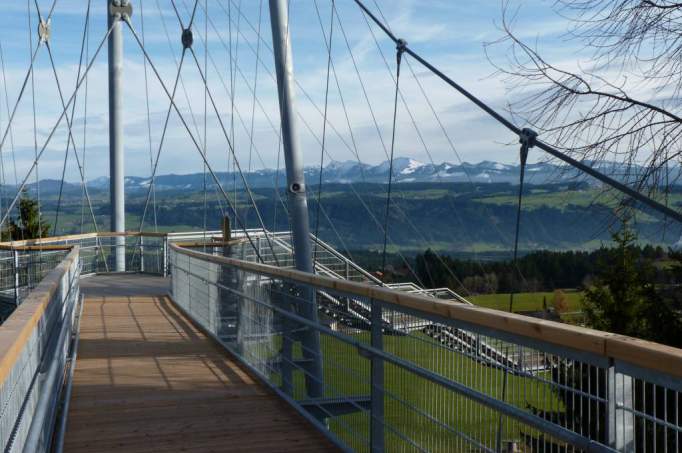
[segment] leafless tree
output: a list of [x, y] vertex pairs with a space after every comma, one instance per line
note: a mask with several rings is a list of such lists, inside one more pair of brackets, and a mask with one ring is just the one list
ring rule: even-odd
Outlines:
[[575, 44], [579, 50], [574, 63], [551, 61], [537, 39], [532, 42], [519, 37], [532, 35], [532, 29], [519, 33], [517, 11], [504, 3], [502, 24], [503, 38], [487, 46], [503, 46], [506, 58], [502, 61], [491, 59], [500, 72], [504, 74], [512, 94], [509, 108], [512, 113], [541, 133], [543, 139], [579, 159], [590, 161], [616, 161], [625, 171], [621, 177], [641, 190], [652, 192], [671, 185], [680, 174], [680, 170], [668, 171], [682, 163], [682, 2], [670, 0], [556, 0], [553, 10], [570, 24], [562, 38]]

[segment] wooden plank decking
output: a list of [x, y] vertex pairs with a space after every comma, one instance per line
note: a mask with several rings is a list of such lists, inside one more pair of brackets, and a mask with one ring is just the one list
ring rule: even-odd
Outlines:
[[258, 382], [221, 348], [208, 338], [174, 306], [165, 293], [167, 283], [160, 279], [136, 276], [108, 276], [84, 279], [82, 284], [86, 299], [81, 324], [79, 349], [68, 418], [65, 452], [78, 452], [235, 451], [328, 451], [334, 449], [325, 437], [282, 400]]

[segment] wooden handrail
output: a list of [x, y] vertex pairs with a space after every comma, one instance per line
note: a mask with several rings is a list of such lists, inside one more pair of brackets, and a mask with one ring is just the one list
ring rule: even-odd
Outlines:
[[39, 324], [45, 312], [54, 299], [55, 292], [59, 289], [60, 282], [78, 257], [79, 251], [78, 246], [74, 246], [73, 250], [61, 261], [59, 265], [45, 276], [41, 281], [29, 294], [19, 306], [0, 327], [0, 384], [5, 381], [30, 338], [34, 330]]
[[168, 233], [145, 232], [100, 232], [96, 233], [89, 233], [70, 235], [47, 237], [39, 239], [33, 239], [17, 241], [10, 241], [0, 242], [0, 250], [11, 250], [18, 249], [18, 247], [31, 246], [36, 246], [46, 244], [52, 244], [56, 242], [73, 241], [98, 238], [129, 237], [147, 237], [164, 238], [168, 236]]
[[232, 266], [255, 273], [283, 278], [300, 283], [372, 299], [407, 308], [426, 314], [463, 322], [561, 346], [575, 350], [624, 361], [640, 367], [664, 373], [682, 379], [682, 349], [671, 347], [648, 341], [611, 333], [474, 306], [441, 300], [421, 295], [402, 292], [363, 283], [336, 279], [273, 266], [213, 255], [186, 249], [171, 243], [171, 248], [178, 253], [213, 263]]

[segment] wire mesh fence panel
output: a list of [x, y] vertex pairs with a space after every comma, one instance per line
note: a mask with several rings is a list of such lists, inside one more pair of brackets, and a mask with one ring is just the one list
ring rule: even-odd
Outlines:
[[659, 371], [634, 367], [606, 355], [576, 348], [574, 344], [559, 344], [538, 337], [512, 333], [508, 328], [496, 329], [418, 309], [417, 300], [429, 305], [426, 299], [412, 299], [409, 307], [371, 297], [370, 285], [342, 291], [333, 281], [319, 277], [306, 277], [253, 264], [188, 252], [174, 247], [171, 252], [172, 292], [176, 302], [264, 380], [341, 445], [360, 452], [379, 448], [388, 451], [547, 451], [568, 452], [606, 450], [629, 451], [677, 451], [681, 439], [680, 380]]

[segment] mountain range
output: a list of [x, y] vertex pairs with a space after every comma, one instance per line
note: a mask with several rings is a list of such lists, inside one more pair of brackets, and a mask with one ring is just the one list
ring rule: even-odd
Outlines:
[[[518, 184], [520, 166], [489, 161], [455, 164], [445, 162], [438, 164], [424, 163], [409, 157], [400, 157], [393, 160], [394, 183], [443, 182], [501, 183]], [[323, 168], [323, 183], [387, 183], [390, 165], [388, 160], [377, 165], [372, 165], [351, 161], [333, 161]], [[577, 170], [550, 163], [531, 163], [526, 165], [526, 183], [531, 184], [546, 184], [567, 182], [582, 177]], [[205, 182], [209, 188], [214, 186], [211, 176], [200, 173], [190, 174], [170, 174], [158, 175], [155, 179], [156, 190], [185, 190], [192, 191], [203, 190]], [[284, 169], [259, 169], [243, 175], [251, 188], [270, 188], [276, 185], [283, 186], [286, 180]], [[147, 190], [151, 181], [149, 177], [127, 176], [125, 181], [127, 191]], [[619, 164], [608, 162], [601, 162], [592, 165], [613, 177], [627, 174], [626, 168]], [[242, 186], [241, 178], [238, 174], [217, 171], [216, 176], [224, 186], [232, 187], [236, 179], [238, 188]], [[101, 177], [88, 181], [89, 190], [109, 190], [109, 177]], [[305, 167], [306, 182], [310, 186], [318, 185], [319, 177], [319, 167]], [[59, 181], [51, 180], [41, 180], [41, 192], [59, 191]], [[80, 190], [80, 183], [66, 183], [64, 190], [69, 191]], [[630, 174], [642, 171], [641, 167], [629, 168]], [[681, 173], [680, 169], [676, 168], [670, 171]]]

